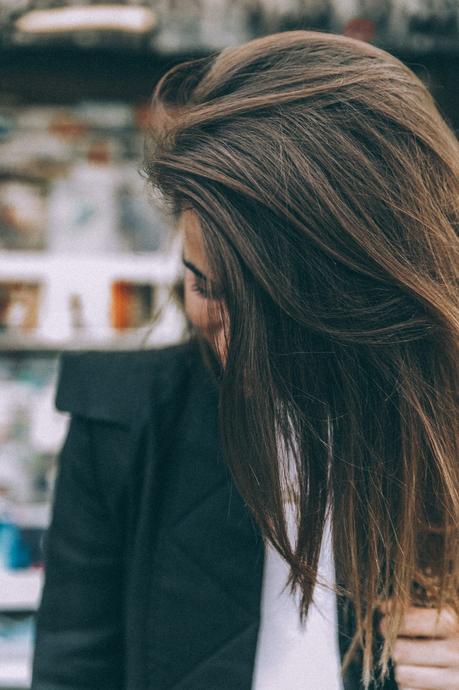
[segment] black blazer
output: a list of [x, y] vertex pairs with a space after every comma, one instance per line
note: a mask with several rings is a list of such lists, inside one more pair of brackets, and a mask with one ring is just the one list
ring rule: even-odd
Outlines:
[[[194, 343], [157, 350], [69, 353], [61, 355], [56, 408], [71, 413], [70, 426], [60, 454], [52, 520], [45, 542], [46, 575], [41, 605], [38, 612], [32, 690], [250, 690], [259, 624], [263, 547], [260, 536], [222, 461], [217, 428], [218, 392]], [[352, 612], [346, 601], [338, 599], [340, 649], [343, 654], [352, 631]], [[359, 690], [359, 662], [354, 663], [345, 680], [345, 690]], [[393, 678], [384, 684], [384, 690], [397, 688]]]

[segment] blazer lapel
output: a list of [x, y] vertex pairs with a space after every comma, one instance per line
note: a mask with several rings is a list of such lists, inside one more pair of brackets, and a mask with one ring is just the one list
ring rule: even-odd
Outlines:
[[156, 509], [159, 521], [153, 559], [151, 566], [148, 643], [148, 675], [150, 690], [189, 690], [217, 688], [224, 690], [250, 690], [258, 632], [263, 562], [263, 545], [257, 530], [230, 478], [217, 444], [217, 391], [198, 368], [192, 371], [189, 385], [182, 392], [183, 407], [175, 422], [175, 428], [161, 431], [162, 446], [159, 453], [160, 462], [156, 470]]

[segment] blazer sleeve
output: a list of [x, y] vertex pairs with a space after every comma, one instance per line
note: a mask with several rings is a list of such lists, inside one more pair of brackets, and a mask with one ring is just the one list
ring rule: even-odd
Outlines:
[[70, 421], [66, 437], [58, 458], [58, 470], [54, 491], [52, 517], [45, 541], [45, 582], [36, 621], [36, 634], [31, 690], [121, 690], [124, 686], [124, 634], [126, 575], [129, 565], [125, 547], [128, 528], [128, 487], [136, 435], [154, 398], [155, 403], [171, 393], [173, 387], [181, 385], [181, 371], [187, 371], [191, 348], [180, 345], [157, 350], [114, 352], [67, 352], [62, 354], [55, 402], [58, 410], [70, 412]]
[[122, 687], [123, 670], [120, 666], [122, 655], [122, 557], [116, 531], [111, 529], [111, 523], [98, 491], [93, 471], [92, 421], [79, 416], [72, 416], [67, 437], [59, 458], [59, 470], [56, 482], [52, 519], [45, 544], [45, 580], [41, 604], [38, 612], [32, 686], [33, 690], [48, 690], [113, 689]]
[[125, 444], [128, 428], [127, 408], [122, 407], [119, 389], [113, 382], [129, 377], [116, 353], [67, 353], [61, 356], [56, 401], [57, 408], [71, 412], [66, 438], [59, 455], [51, 523], [45, 538], [45, 579], [41, 602], [37, 615], [35, 648], [32, 677], [32, 690], [115, 690], [123, 687], [123, 585], [124, 567], [122, 515], [116, 515], [122, 496], [123, 473], [127, 472]]

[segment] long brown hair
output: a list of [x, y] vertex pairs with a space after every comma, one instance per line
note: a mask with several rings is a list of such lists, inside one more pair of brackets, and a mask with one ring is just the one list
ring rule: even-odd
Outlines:
[[[154, 112], [162, 112], [160, 127], [153, 128], [144, 168], [175, 214], [189, 207], [199, 216], [206, 249], [228, 319], [226, 364], [220, 375], [222, 440], [226, 457], [238, 487], [264, 533], [291, 566], [291, 586], [301, 588], [303, 615], [307, 612], [316, 579], [319, 551], [328, 504], [332, 514], [335, 556], [340, 565], [343, 590], [354, 603], [357, 625], [355, 641], [363, 650], [363, 681], [367, 687], [374, 674], [374, 613], [381, 600], [391, 597], [394, 603], [379, 665], [383, 677], [404, 609], [410, 603], [428, 532], [442, 534], [432, 566], [439, 573], [438, 604], [458, 607], [459, 456], [458, 452], [459, 314], [458, 282], [459, 272], [459, 145], [423, 83], [400, 61], [381, 49], [344, 36], [295, 30], [269, 36], [169, 70], [154, 90]], [[289, 539], [284, 512], [284, 496], [288, 473], [279, 455], [279, 436], [291, 451], [297, 480], [298, 536], [294, 544]]]

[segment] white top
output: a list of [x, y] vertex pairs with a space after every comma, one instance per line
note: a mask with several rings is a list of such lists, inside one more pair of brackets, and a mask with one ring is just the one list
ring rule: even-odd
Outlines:
[[[299, 617], [299, 595], [291, 596], [289, 588], [283, 591], [289, 572], [287, 564], [269, 544], [266, 548], [261, 601], [261, 619], [255, 661], [252, 690], [308, 690], [312, 689], [342, 690], [338, 641], [336, 595], [332, 590], [316, 585], [305, 624], [301, 625]], [[335, 579], [333, 556], [331, 545], [330, 525], [327, 521], [320, 554], [318, 579], [333, 584]], [[288, 509], [290, 535], [293, 530], [293, 511]]]

